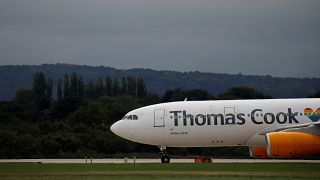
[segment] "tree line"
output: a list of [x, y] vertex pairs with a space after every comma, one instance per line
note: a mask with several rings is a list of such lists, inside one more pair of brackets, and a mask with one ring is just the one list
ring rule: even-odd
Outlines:
[[[33, 93], [36, 103], [40, 107], [47, 108], [50, 103], [55, 99], [59, 101], [64, 98], [71, 97], [81, 97], [94, 99], [99, 97], [104, 96], [114, 97], [120, 95], [128, 95], [134, 97], [141, 98], [147, 94], [147, 89], [144, 81], [142, 78], [130, 76], [122, 77], [120, 82], [116, 76], [113, 80], [109, 75], [105, 78], [100, 77], [95, 80], [91, 80], [85, 84], [83, 76], [73, 73], [64, 75], [63, 78], [58, 78], [56, 88], [56, 96], [53, 96], [53, 82], [52, 77], [46, 78], [43, 72], [39, 72], [34, 75], [34, 78], [32, 91], [29, 89], [29, 93]], [[18, 90], [18, 93], [22, 93], [22, 90], [24, 94], [27, 90], [28, 92], [28, 89]]]
[[112, 97], [120, 95], [128, 95], [140, 98], [146, 95], [147, 89], [143, 79], [138, 77], [129, 76], [120, 78], [122, 79], [120, 81], [116, 76], [113, 80], [111, 77], [107, 76], [105, 79], [101, 77], [95, 80], [91, 80], [86, 84], [85, 84], [82, 76], [75, 73], [70, 74], [72, 75], [65, 74], [62, 81], [61, 77], [58, 79], [57, 90], [57, 99], [60, 100], [64, 97], [75, 97], [96, 98], [102, 96], [108, 96]]
[[[66, 74], [60, 79], [58, 79], [56, 86], [51, 78], [47, 78], [40, 72], [34, 75], [33, 82], [33, 87], [30, 89], [18, 89], [14, 98], [10, 101], [0, 101], [0, 158], [82, 158], [87, 156], [100, 157], [112, 157], [135, 153], [152, 154], [156, 155], [158, 149], [153, 146], [139, 144], [122, 139], [110, 132], [110, 126], [116, 121], [122, 118], [127, 112], [140, 107], [161, 102], [180, 101], [186, 98], [189, 100], [230, 99], [246, 99], [273, 98], [249, 87], [234, 87], [223, 93], [216, 95], [212, 95], [208, 91], [200, 89], [174, 89], [168, 90], [162, 95], [155, 94], [148, 91], [144, 83], [143, 79], [130, 76], [119, 79], [107, 77], [84, 82], [84, 78], [74, 72], [70, 75]], [[168, 151], [174, 155], [181, 155], [185, 156], [196, 155], [202, 155], [218, 157], [248, 157], [248, 150], [244, 148], [172, 148]], [[312, 95], [314, 97], [319, 97], [320, 93]]]

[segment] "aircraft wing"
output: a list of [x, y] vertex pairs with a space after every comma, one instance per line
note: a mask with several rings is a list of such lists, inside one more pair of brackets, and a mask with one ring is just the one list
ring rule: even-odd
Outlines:
[[272, 132], [281, 132], [279, 131], [286, 132], [301, 132], [313, 134], [318, 135], [320, 135], [320, 122], [316, 122], [314, 123], [309, 123], [293, 125], [278, 125], [266, 128], [258, 132], [259, 135], [265, 135]]

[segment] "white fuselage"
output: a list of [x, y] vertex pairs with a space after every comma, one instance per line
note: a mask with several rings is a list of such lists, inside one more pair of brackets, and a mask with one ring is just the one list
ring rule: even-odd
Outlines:
[[119, 121], [112, 125], [111, 130], [116, 134], [126, 139], [145, 144], [170, 147], [202, 147], [225, 146], [261, 146], [265, 145], [265, 136], [258, 134], [267, 128], [295, 125], [315, 122], [305, 112], [305, 108], [310, 108], [315, 111], [320, 107], [320, 99], [266, 99], [264, 100], [223, 100], [201, 101], [185, 101], [157, 104], [140, 108], [127, 113], [126, 117], [136, 115], [139, 119], [124, 119]]

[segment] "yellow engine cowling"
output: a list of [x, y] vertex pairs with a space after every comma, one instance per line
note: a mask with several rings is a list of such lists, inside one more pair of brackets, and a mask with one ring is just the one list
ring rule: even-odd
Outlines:
[[255, 158], [262, 159], [268, 158], [267, 151], [266, 147], [264, 146], [251, 146], [253, 147], [249, 147], [250, 154], [251, 158]]
[[305, 133], [297, 132], [272, 132], [274, 133], [269, 133], [266, 135], [267, 151], [268, 157], [273, 158], [291, 158], [304, 157], [319, 154], [320, 152], [320, 136], [318, 135], [314, 135]]

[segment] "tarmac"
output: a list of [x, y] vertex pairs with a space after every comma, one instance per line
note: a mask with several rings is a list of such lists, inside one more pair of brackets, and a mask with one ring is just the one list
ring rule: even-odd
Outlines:
[[[160, 159], [136, 159], [132, 158], [116, 159], [94, 159], [88, 158], [86, 159], [0, 159], [0, 163], [80, 163], [78, 164], [83, 163], [91, 164], [89, 163], [116, 163], [118, 164], [123, 163], [161, 163]], [[212, 159], [212, 163], [320, 163], [320, 160], [314, 160], [282, 159]], [[170, 163], [195, 163], [195, 159], [171, 159]]]

